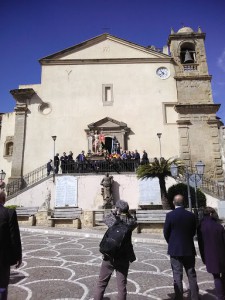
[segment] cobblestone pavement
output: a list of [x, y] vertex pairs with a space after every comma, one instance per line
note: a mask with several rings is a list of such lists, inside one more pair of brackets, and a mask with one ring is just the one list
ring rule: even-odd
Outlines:
[[[19, 270], [12, 269], [9, 290], [9, 300], [27, 300], [31, 299], [36, 300], [76, 300], [80, 299], [85, 300], [92, 300], [94, 289], [98, 276], [101, 259], [98, 246], [100, 239], [87, 234], [79, 235], [64, 234], [60, 231], [53, 234], [52, 230], [26, 231], [21, 231], [23, 247], [23, 264]], [[166, 253], [167, 247], [163, 240], [161, 242], [153, 239], [150, 243], [142, 243], [137, 237], [134, 247], [137, 257], [137, 261], [131, 264], [128, 279], [128, 300], [161, 299], [172, 299], [174, 296], [172, 284], [173, 283], [169, 259]], [[211, 275], [207, 273], [199, 257], [198, 256], [196, 263], [201, 299], [216, 299], [214, 294], [213, 283]], [[107, 288], [104, 299], [116, 299], [116, 277], [113, 275]], [[187, 290], [187, 279], [185, 274], [184, 279], [184, 286]], [[185, 298], [189, 297], [185, 292]]]

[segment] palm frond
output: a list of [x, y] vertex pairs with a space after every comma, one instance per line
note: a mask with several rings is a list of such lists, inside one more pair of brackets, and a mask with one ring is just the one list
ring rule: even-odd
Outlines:
[[178, 166], [178, 170], [179, 174], [183, 174], [185, 167], [184, 163], [182, 160], [175, 158], [177, 159], [172, 158], [166, 159], [162, 157], [163, 158], [157, 159], [159, 158], [154, 158], [154, 161], [149, 163], [149, 164], [139, 166], [136, 172], [138, 178], [141, 179], [154, 178], [156, 177], [161, 178], [165, 178], [169, 176], [171, 176], [170, 168], [172, 163], [174, 163]]

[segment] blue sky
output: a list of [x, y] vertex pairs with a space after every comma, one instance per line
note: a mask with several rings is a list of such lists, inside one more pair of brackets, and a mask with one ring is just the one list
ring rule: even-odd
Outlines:
[[206, 34], [206, 49], [209, 72], [213, 77], [212, 86], [214, 102], [222, 104], [218, 115], [225, 123], [225, 0], [184, 0], [110, 0], [0, 0], [0, 112], [14, 111], [15, 102], [9, 91], [18, 88], [18, 84], [29, 84], [40, 83], [41, 70], [38, 60], [42, 58], [105, 32], [144, 46], [153, 45], [160, 47], [166, 44], [172, 26], [176, 31], [184, 25], [192, 27], [196, 31], [199, 25]]

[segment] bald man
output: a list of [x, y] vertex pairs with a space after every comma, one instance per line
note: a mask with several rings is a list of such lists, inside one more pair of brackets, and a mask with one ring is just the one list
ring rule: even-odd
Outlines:
[[168, 213], [167, 212], [164, 228], [164, 236], [168, 244], [168, 253], [170, 256], [170, 260], [173, 273], [175, 296], [176, 300], [183, 300], [183, 287], [182, 283], [183, 277], [183, 268], [185, 269], [189, 282], [190, 291], [190, 295], [192, 300], [198, 300], [198, 289], [196, 273], [195, 268], [195, 257], [196, 253], [193, 239], [196, 231], [196, 222], [194, 214], [192, 212], [185, 210], [184, 205], [184, 200], [182, 195], [179, 194], [174, 197], [173, 202], [176, 209]]
[[22, 253], [20, 235], [18, 223], [17, 218], [16, 211], [11, 209], [5, 208], [4, 206], [6, 199], [6, 194], [2, 191], [0, 191], [0, 300], [5, 300], [7, 299], [9, 279], [10, 275], [10, 266], [15, 264], [17, 269], [21, 265], [22, 259]]

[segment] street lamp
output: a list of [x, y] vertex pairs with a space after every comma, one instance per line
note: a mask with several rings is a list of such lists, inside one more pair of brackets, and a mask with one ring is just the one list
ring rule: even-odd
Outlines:
[[159, 139], [160, 153], [160, 159], [162, 157], [161, 150], [161, 139], [162, 133], [157, 133], [157, 135]]
[[[187, 166], [185, 168], [185, 176], [187, 184], [188, 200], [189, 210], [192, 211], [192, 206], [190, 190], [189, 179], [190, 174], [189, 174]], [[176, 178], [178, 175], [178, 166], [174, 163], [172, 163], [170, 167], [170, 171], [172, 176]]]
[[195, 164], [196, 172], [191, 175], [190, 176], [190, 184], [195, 190], [195, 196], [196, 208], [198, 211], [198, 205], [197, 192], [197, 188], [201, 183], [204, 172], [205, 165], [202, 161], [200, 161]]
[[[205, 166], [203, 162], [202, 161], [198, 161], [195, 166], [196, 168], [196, 172], [192, 173], [190, 173], [187, 166], [185, 168], [185, 175], [187, 186], [188, 198], [189, 210], [192, 211], [192, 206], [190, 188], [190, 184], [192, 187], [192, 182], [194, 183], [195, 193], [196, 209], [198, 209], [197, 191], [197, 187], [200, 182], [201, 182], [204, 172], [204, 168]], [[172, 177], [177, 177], [178, 175], [178, 166], [174, 163], [172, 163], [170, 167], [170, 170]]]
[[52, 136], [53, 141], [54, 145], [53, 154], [53, 182], [55, 182], [55, 160], [54, 162], [55, 156], [55, 143], [57, 136]]
[[3, 170], [2, 171], [1, 169], [0, 176], [0, 189], [4, 189], [5, 187], [4, 178], [5, 180], [6, 174]]

